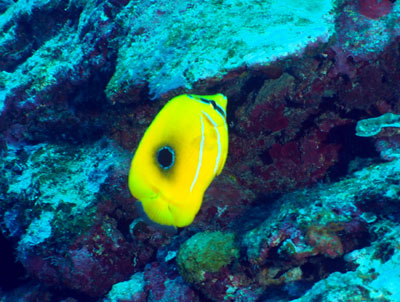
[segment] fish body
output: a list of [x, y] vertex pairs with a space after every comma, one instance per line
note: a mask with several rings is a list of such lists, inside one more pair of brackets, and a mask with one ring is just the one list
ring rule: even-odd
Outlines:
[[129, 176], [129, 187], [132, 195], [142, 203], [144, 211], [150, 219], [159, 224], [183, 227], [191, 224], [201, 205], [204, 193], [216, 175], [220, 174], [225, 163], [228, 151], [228, 129], [226, 121], [226, 114], [227, 98], [221, 94], [214, 95], [180, 95], [170, 100], [157, 115], [146, 131], [136, 151], [132, 161]]

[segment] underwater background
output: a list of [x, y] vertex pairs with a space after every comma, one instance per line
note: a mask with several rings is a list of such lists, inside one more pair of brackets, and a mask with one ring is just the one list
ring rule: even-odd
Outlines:
[[[223, 301], [273, 302], [400, 301], [400, 2], [395, 0], [175, 0], [87, 0], [0, 0], [0, 301], [125, 302], [203, 302]], [[128, 189], [128, 176], [132, 158], [144, 133], [163, 106], [173, 97], [184, 94], [212, 95], [219, 92], [229, 99], [226, 111], [229, 136], [229, 150], [224, 168], [207, 189], [199, 212], [189, 226], [172, 230], [150, 223]], [[183, 113], [170, 116], [172, 121], [184, 118]], [[187, 129], [184, 135], [195, 137], [199, 135]]]

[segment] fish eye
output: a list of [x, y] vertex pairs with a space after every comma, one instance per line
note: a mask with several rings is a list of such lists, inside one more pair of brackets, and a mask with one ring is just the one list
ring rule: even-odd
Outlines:
[[166, 170], [171, 168], [174, 164], [175, 160], [175, 154], [174, 150], [170, 147], [168, 146], [164, 146], [159, 149], [157, 153], [157, 161], [161, 168]]

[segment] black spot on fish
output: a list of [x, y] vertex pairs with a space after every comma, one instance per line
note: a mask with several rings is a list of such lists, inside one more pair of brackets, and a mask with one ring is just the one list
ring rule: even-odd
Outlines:
[[159, 165], [162, 169], [168, 170], [169, 169], [174, 165], [175, 161], [175, 153], [173, 149], [171, 147], [167, 146], [164, 146], [160, 148], [157, 153], [157, 161]]

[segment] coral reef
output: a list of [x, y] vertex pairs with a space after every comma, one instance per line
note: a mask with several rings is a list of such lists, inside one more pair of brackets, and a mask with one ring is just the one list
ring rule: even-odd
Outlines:
[[[400, 292], [398, 286], [397, 288], [400, 267], [398, 245], [398, 237], [394, 234], [399, 231], [398, 227], [387, 221], [383, 221], [373, 227], [381, 237], [370, 246], [352, 252], [345, 256], [345, 261], [356, 266], [356, 270], [343, 273], [337, 272], [330, 274], [327, 278], [316, 283], [305, 295], [298, 299], [293, 300], [292, 302], [299, 302], [316, 300], [326, 302], [330, 301], [347, 300], [351, 297], [352, 301], [398, 301], [400, 298]], [[382, 256], [382, 252], [386, 254]]]
[[[126, 154], [111, 142], [104, 140], [81, 147], [64, 146], [41, 143], [37, 145], [21, 146], [8, 145], [8, 151], [3, 153], [5, 159], [0, 165], [5, 174], [1, 176], [1, 184], [9, 184], [2, 193], [1, 215], [4, 226], [2, 232], [18, 240], [16, 251], [18, 259], [29, 273], [45, 283], [64, 286], [81, 291], [94, 296], [104, 293], [104, 288], [108, 288], [114, 283], [122, 280], [134, 270], [128, 251], [133, 247], [121, 235], [116, 226], [116, 222], [99, 213], [103, 198], [108, 198], [105, 192], [99, 193], [101, 186], [110, 185], [118, 179], [125, 178], [122, 167], [128, 163]], [[99, 277], [106, 274], [107, 278]], [[113, 259], [112, 264], [107, 261]]]
[[[400, 217], [400, 137], [398, 115], [400, 111], [400, 2], [385, 0], [331, 0], [298, 2], [293, 0], [243, 1], [234, 0], [176, 1], [91, 0], [87, 1], [6, 1], [0, 1], [0, 173], [0, 242], [2, 246], [0, 289], [0, 302], [62, 301], [67, 302], [238, 301], [399, 301], [398, 278], [400, 267], [398, 234]], [[181, 93], [212, 94], [219, 92], [228, 97], [229, 153], [225, 168], [206, 191], [202, 207], [193, 224], [183, 229], [167, 229], [148, 223], [126, 187], [129, 164], [138, 142], [153, 118], [168, 99]]]
[[[146, 1], [139, 4], [132, 0], [118, 16], [117, 22], [123, 23], [124, 30], [128, 31], [125, 39], [120, 42], [116, 70], [107, 87], [106, 91], [108, 98], [113, 99], [122, 90], [132, 85], [131, 80], [139, 84], [148, 83], [150, 93], [156, 98], [171, 89], [184, 88], [189, 90], [196, 81], [213, 77], [222, 77], [228, 70], [245, 65], [264, 64], [297, 52], [316, 40], [327, 41], [333, 32], [334, 20], [331, 12], [334, 7], [334, 0], [322, 0], [316, 6], [314, 1], [304, 1], [303, 9], [299, 10], [296, 2], [259, 1], [244, 3], [237, 1], [215, 1], [191, 2], [179, 1], [172, 5], [167, 1], [157, 1], [156, 6]], [[280, 39], [275, 39], [279, 32]], [[246, 14], [241, 13], [246, 9]]]
[[383, 127], [395, 127], [400, 128], [400, 115], [391, 113], [386, 113], [381, 116], [374, 118], [365, 119], [357, 122], [356, 131], [356, 135], [364, 137], [373, 136], [377, 134], [381, 131]]

